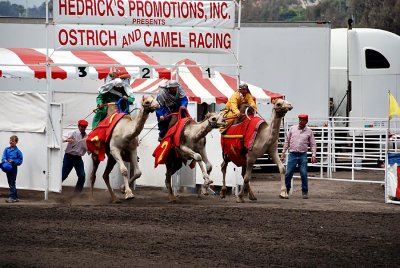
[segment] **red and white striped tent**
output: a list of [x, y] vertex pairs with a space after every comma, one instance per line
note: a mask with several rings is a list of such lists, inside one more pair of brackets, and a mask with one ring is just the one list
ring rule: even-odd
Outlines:
[[[204, 78], [202, 68], [193, 61], [189, 59], [185, 59], [176, 63], [176, 67], [171, 75], [172, 79], [178, 80], [180, 84], [184, 87], [190, 101], [201, 103], [205, 102], [209, 104], [215, 103], [220, 104], [226, 103], [228, 99], [237, 88], [237, 79], [233, 77], [220, 72], [216, 71], [214, 77], [210, 78]], [[165, 83], [165, 79], [134, 79], [131, 85], [135, 92], [140, 93], [156, 93], [161, 84]], [[284, 95], [260, 88], [254, 85], [247, 83], [252, 94], [256, 99], [256, 103], [270, 103], [271, 100], [277, 98], [283, 98]], [[177, 73], [176, 68], [180, 68]]]
[[[182, 60], [175, 64], [172, 72], [166, 68], [157, 68], [158, 62], [146, 54], [134, 51], [56, 51], [49, 49], [48, 53], [49, 57], [48, 61], [51, 66], [51, 79], [82, 79], [82, 69], [79, 67], [85, 67], [85, 78], [98, 79], [104, 79], [113, 65], [123, 72], [127, 72], [133, 77], [139, 77], [140, 68], [137, 66], [152, 66], [154, 69], [153, 75], [158, 78], [146, 79], [133, 79], [132, 86], [135, 92], [140, 93], [156, 93], [159, 86], [167, 79], [171, 78], [179, 81], [186, 91], [190, 101], [201, 103], [205, 102], [209, 104], [214, 103], [221, 104], [226, 103], [228, 99], [237, 88], [237, 79], [229, 75], [216, 71], [214, 77], [210, 78], [203, 77], [203, 72], [201, 66], [197, 65], [194, 61], [187, 59]], [[30, 48], [0, 48], [0, 77], [7, 78], [29, 78], [46, 79], [46, 49]], [[275, 98], [283, 98], [282, 94], [269, 91], [248, 83], [251, 93], [256, 99], [256, 103], [268, 103]]]
[[[51, 79], [74, 79], [82, 77], [82, 74], [77, 67], [88, 67], [86, 76], [92, 79], [104, 79], [112, 66], [116, 66], [124, 72], [128, 72], [133, 77], [139, 77], [139, 65], [157, 66], [158, 64], [155, 60], [143, 53], [134, 51], [56, 51], [49, 49], [49, 57], [48, 62], [52, 65], [51, 70]], [[46, 49], [24, 48], [0, 48], [0, 77], [46, 79]], [[156, 68], [154, 74], [159, 77], [164, 77], [169, 75], [169, 70], [162, 68]]]

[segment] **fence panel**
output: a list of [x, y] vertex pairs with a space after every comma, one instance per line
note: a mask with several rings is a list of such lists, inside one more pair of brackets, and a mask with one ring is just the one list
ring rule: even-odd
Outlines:
[[[396, 152], [398, 147], [398, 140], [400, 140], [400, 133], [396, 127], [400, 121], [394, 118], [390, 122], [386, 119], [378, 118], [354, 118], [332, 117], [327, 120], [322, 119], [310, 120], [308, 125], [313, 131], [316, 139], [317, 147], [317, 163], [309, 165], [310, 170], [318, 170], [319, 174], [314, 178], [349, 181], [362, 182], [384, 183], [385, 175], [385, 163], [387, 152]], [[297, 119], [289, 119], [284, 121], [280, 131], [278, 142], [278, 152], [281, 153], [285, 139], [285, 134], [292, 125], [297, 125]], [[255, 169], [266, 169], [275, 166], [269, 159], [267, 154], [256, 162]], [[350, 171], [351, 176], [345, 177], [337, 176], [339, 171]], [[364, 127], [347, 127], [350, 121]], [[368, 174], [373, 176], [360, 176], [360, 174]], [[311, 151], [309, 150], [308, 154], [311, 159]]]

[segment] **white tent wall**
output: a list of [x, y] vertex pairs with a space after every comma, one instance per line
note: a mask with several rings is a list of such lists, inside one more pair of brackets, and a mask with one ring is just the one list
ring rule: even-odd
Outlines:
[[[19, 141], [17, 145], [23, 154], [24, 162], [18, 169], [18, 174], [17, 178], [18, 188], [23, 189], [28, 189], [43, 190], [45, 186], [45, 179], [46, 161], [42, 161], [46, 158], [46, 147], [41, 145], [46, 144], [46, 135], [45, 131], [46, 121], [46, 100], [44, 95], [39, 93], [7, 92], [0, 92], [0, 105], [2, 108], [0, 115], [0, 146], [2, 155], [4, 149], [9, 146], [9, 139], [11, 135], [18, 135]], [[0, 172], [0, 187], [8, 187], [7, 179], [5, 173]]]
[[[46, 144], [46, 137], [45, 133], [19, 132], [0, 131], [1, 153], [9, 144], [8, 142], [11, 135], [18, 135], [19, 141], [17, 145], [23, 154], [23, 164], [18, 168], [17, 181], [17, 189], [45, 190], [46, 180], [44, 171], [46, 170], [46, 147], [41, 145]], [[8, 188], [7, 178], [5, 172], [0, 172], [0, 187]]]

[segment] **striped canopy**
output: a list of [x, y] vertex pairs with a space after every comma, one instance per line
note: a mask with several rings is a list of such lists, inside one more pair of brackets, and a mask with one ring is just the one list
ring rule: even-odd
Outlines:
[[[55, 51], [49, 49], [48, 53], [52, 79], [82, 79], [86, 78], [97, 79], [104, 79], [112, 67], [114, 66], [122, 72], [127, 72], [133, 77], [140, 77], [140, 68], [137, 66], [150, 66], [154, 69], [153, 76], [158, 78], [144, 79], [136, 79], [132, 80], [132, 87], [136, 93], [156, 93], [160, 85], [166, 82], [166, 79], [174, 79], [179, 81], [186, 91], [190, 101], [210, 104], [215, 103], [219, 104], [226, 103], [228, 99], [237, 88], [237, 78], [217, 71], [216, 70], [212, 78], [204, 77], [202, 67], [195, 62], [189, 59], [182, 60], [175, 64], [172, 70], [165, 68], [157, 68], [158, 62], [149, 56], [141, 52], [133, 51]], [[46, 49], [24, 48], [0, 48], [0, 77], [7, 78], [29, 78], [46, 79]], [[248, 83], [251, 94], [255, 97], [257, 103], [268, 103], [275, 98], [283, 98], [282, 94], [269, 91]]]
[[[205, 103], [210, 104], [214, 103], [221, 104], [226, 103], [228, 99], [237, 88], [237, 79], [233, 77], [220, 72], [216, 71], [214, 77], [210, 78], [203, 77], [203, 69], [193, 61], [188, 59], [185, 59], [178, 62], [174, 70], [171, 75], [173, 80], [178, 80], [185, 90], [190, 101], [194, 101], [200, 103]], [[164, 79], [134, 79], [131, 85], [135, 92], [140, 93], [157, 93], [159, 86], [167, 81]], [[263, 89], [254, 85], [247, 83], [252, 94], [255, 98], [257, 103], [269, 103], [272, 99], [285, 97], [282, 94]], [[176, 69], [180, 69], [177, 73]]]
[[[133, 51], [55, 51], [49, 49], [49, 57], [48, 62], [52, 65], [51, 70], [51, 78], [56, 79], [75, 79], [84, 77], [88, 77], [92, 79], [104, 79], [112, 66], [115, 66], [123, 72], [128, 72], [133, 77], [139, 77], [139, 69], [138, 65], [159, 65], [156, 61], [144, 53]], [[46, 49], [22, 48], [0, 48], [0, 77], [31, 78], [46, 79]], [[164, 68], [155, 68], [155, 76], [163, 77], [164, 73], [169, 71]], [[84, 66], [88, 68], [83, 70]]]

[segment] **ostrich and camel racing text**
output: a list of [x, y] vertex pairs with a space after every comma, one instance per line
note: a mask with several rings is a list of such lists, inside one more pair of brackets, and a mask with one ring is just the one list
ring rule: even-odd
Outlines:
[[128, 50], [215, 53], [232, 53], [232, 46], [234, 35], [235, 7], [234, 1], [203, 1], [121, 0], [54, 0], [55, 50]]

